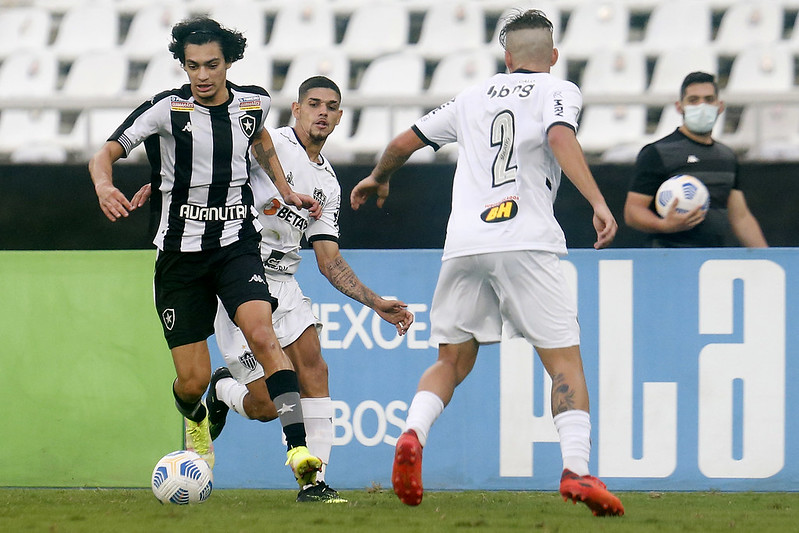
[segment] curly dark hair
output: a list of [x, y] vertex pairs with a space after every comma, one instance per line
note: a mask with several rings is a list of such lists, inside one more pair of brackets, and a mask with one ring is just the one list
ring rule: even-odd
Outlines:
[[553, 24], [542, 11], [535, 9], [531, 9], [526, 11], [516, 10], [507, 17], [498, 37], [499, 41], [504, 49], [506, 46], [507, 33], [513, 31], [523, 29], [537, 29], [541, 28], [546, 29], [551, 33], [553, 32]]
[[172, 28], [172, 41], [169, 46], [169, 50], [181, 64], [185, 64], [185, 45], [190, 44], [200, 45], [218, 41], [226, 62], [233, 63], [243, 57], [247, 39], [239, 32], [226, 28], [214, 20], [207, 17], [197, 17], [180, 22]]

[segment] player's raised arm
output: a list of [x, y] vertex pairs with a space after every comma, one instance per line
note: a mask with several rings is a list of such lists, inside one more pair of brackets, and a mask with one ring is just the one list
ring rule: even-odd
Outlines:
[[374, 310], [382, 318], [395, 326], [399, 335], [404, 335], [414, 320], [413, 314], [407, 310], [407, 304], [398, 300], [388, 300], [379, 296], [361, 282], [350, 266], [342, 256], [336, 242], [327, 240], [316, 240], [313, 244], [319, 270], [335, 288], [347, 296]]
[[91, 159], [89, 163], [89, 172], [92, 179], [101, 209], [108, 219], [113, 222], [122, 217], [127, 217], [136, 207], [125, 196], [120, 190], [113, 185], [112, 168], [113, 164], [124, 155], [124, 148], [117, 141], [107, 141]]
[[291, 188], [286, 179], [284, 171], [278, 157], [271, 137], [265, 127], [254, 141], [252, 147], [252, 151], [256, 160], [264, 170], [276, 187], [281, 196], [287, 204], [302, 208], [307, 208], [312, 216], [317, 219], [321, 216], [321, 207], [318, 201], [308, 195], [295, 193]]
[[393, 173], [402, 166], [415, 151], [427, 145], [409, 128], [397, 136], [389, 143], [371, 174], [359, 182], [352, 190], [350, 199], [352, 209], [357, 210], [372, 195], [377, 195], [377, 207], [382, 208], [389, 193], [389, 181]]

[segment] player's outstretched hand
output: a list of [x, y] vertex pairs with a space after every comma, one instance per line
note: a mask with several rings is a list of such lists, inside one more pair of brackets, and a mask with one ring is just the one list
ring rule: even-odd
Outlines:
[[316, 219], [320, 219], [322, 212], [322, 208], [318, 201], [309, 195], [292, 192], [288, 197], [284, 198], [285, 203], [294, 206], [308, 209], [310, 216]]
[[396, 327], [398, 335], [402, 336], [407, 332], [414, 319], [413, 314], [407, 310], [407, 304], [398, 300], [389, 300], [381, 298], [375, 305], [375, 310], [379, 316]]
[[141, 187], [134, 195], [131, 202], [136, 209], [144, 205], [151, 195], [151, 184], [148, 183]]
[[351, 206], [353, 210], [358, 210], [361, 205], [365, 203], [370, 196], [376, 194], [378, 198], [376, 204], [378, 208], [382, 208], [386, 199], [389, 194], [389, 182], [378, 183], [373, 175], [369, 175], [358, 183], [353, 189], [351, 193]]
[[615, 237], [618, 228], [617, 223], [607, 205], [602, 205], [594, 209], [593, 224], [597, 233], [597, 240], [594, 245], [594, 249], [601, 249], [609, 246]]
[[109, 183], [98, 186], [95, 189], [101, 209], [108, 219], [114, 222], [121, 217], [128, 217], [129, 213], [136, 208], [125, 196], [119, 189]]

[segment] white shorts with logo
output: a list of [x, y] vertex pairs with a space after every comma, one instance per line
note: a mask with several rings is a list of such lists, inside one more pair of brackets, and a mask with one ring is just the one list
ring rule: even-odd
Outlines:
[[[281, 347], [291, 345], [310, 326], [316, 326], [317, 332], [321, 330], [322, 324], [312, 312], [311, 300], [303, 294], [294, 276], [282, 280], [268, 279], [269, 292], [278, 300], [278, 307], [273, 313], [273, 326]], [[217, 344], [226, 364], [234, 378], [241, 383], [248, 384], [264, 376], [264, 371], [253, 355], [242, 332], [229, 318], [226, 310], [219, 304], [214, 325]]]
[[503, 325], [509, 338], [524, 337], [534, 346], [544, 348], [561, 348], [579, 344], [580, 331], [575, 300], [563, 274], [559, 257], [554, 253], [538, 251], [511, 251], [456, 257], [443, 261], [431, 307], [431, 345], [463, 343], [473, 338], [481, 344], [495, 343], [501, 341]]

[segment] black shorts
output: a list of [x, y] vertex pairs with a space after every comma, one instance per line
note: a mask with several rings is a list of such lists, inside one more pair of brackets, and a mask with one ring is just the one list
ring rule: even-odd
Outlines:
[[264, 269], [259, 249], [259, 239], [247, 239], [221, 248], [198, 252], [159, 252], [156, 262], [154, 282], [155, 303], [169, 348], [185, 345], [206, 340], [214, 331], [214, 321], [217, 309], [217, 295], [232, 318], [240, 305], [248, 301], [261, 300], [269, 302], [274, 310], [277, 306], [277, 299], [271, 296], [265, 278]]

